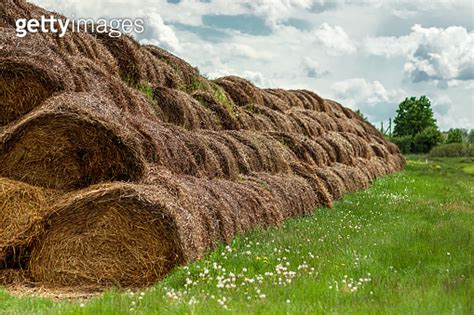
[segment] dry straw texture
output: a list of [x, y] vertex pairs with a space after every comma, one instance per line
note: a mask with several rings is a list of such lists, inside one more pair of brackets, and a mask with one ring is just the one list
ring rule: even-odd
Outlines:
[[329, 207], [346, 193], [366, 188], [377, 178], [403, 169], [405, 162], [396, 146], [386, 141], [382, 134], [356, 114], [335, 101], [325, 100], [315, 93], [304, 90], [260, 89], [248, 81], [234, 76], [208, 80], [185, 61], [158, 47], [141, 45], [128, 36], [115, 39], [102, 34], [70, 33], [63, 39], [50, 34], [30, 34], [22, 39], [15, 37], [14, 20], [52, 14], [22, 0], [5, 0], [0, 6], [0, 283], [9, 284], [28, 281], [57, 287], [68, 286], [106, 287], [113, 286], [146, 286], [162, 278], [176, 265], [197, 259], [221, 242], [230, 242], [236, 234], [245, 232], [256, 226], [278, 226], [289, 217], [312, 214], [320, 206]]

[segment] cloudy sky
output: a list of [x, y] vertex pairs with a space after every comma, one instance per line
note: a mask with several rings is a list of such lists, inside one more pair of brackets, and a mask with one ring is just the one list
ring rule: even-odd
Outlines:
[[324, 97], [334, 99], [353, 109], [359, 109], [377, 124], [394, 116], [398, 103], [407, 96], [427, 95], [431, 99], [440, 128], [444, 130], [454, 127], [474, 128], [474, 2], [470, 0], [433, 1], [411, 0], [392, 1], [374, 0], [201, 0], [108, 0], [104, 1], [90, 0], [33, 0], [34, 3], [69, 16], [92, 18], [143, 17], [146, 21], [146, 32], [137, 37], [141, 42], [155, 44], [167, 49], [199, 68], [201, 72], [211, 78], [232, 74], [247, 78], [260, 87], [304, 88], [312, 90]]

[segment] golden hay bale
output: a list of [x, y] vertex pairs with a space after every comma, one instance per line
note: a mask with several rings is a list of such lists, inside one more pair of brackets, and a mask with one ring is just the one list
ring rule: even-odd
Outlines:
[[322, 182], [326, 185], [326, 189], [328, 190], [331, 195], [333, 200], [341, 198], [343, 194], [346, 190], [346, 187], [342, 179], [333, 171], [331, 167], [325, 167], [321, 168], [316, 168], [314, 171], [316, 176], [320, 178]]
[[284, 145], [297, 157], [298, 161], [312, 165], [319, 166], [324, 166], [329, 164], [329, 156], [323, 147], [318, 143], [307, 137], [301, 135], [295, 134], [280, 133], [272, 132], [270, 135]]
[[[81, 56], [88, 58], [105, 69], [111, 74], [117, 74], [118, 72], [116, 63], [114, 59], [104, 46], [99, 43], [93, 36], [84, 32], [67, 32], [64, 37], [58, 38], [57, 34], [39, 32], [34, 34], [30, 33], [27, 37], [17, 41], [28, 41], [33, 38], [34, 40], [41, 41], [43, 47], [47, 47], [59, 54]], [[14, 29], [16, 20], [21, 19], [38, 19], [43, 16], [53, 16], [59, 19], [65, 19], [65, 17], [59, 14], [45, 10], [35, 5], [22, 0], [7, 0], [2, 3], [2, 14], [0, 14], [0, 19], [5, 22], [0, 22], [0, 25]]]
[[133, 134], [127, 128], [127, 124], [122, 120], [119, 112], [106, 100], [96, 98], [84, 93], [75, 93], [61, 95], [50, 99], [40, 108], [32, 112], [16, 124], [5, 130], [0, 135], [0, 176], [23, 181], [33, 185], [49, 188], [65, 190], [76, 189], [104, 181], [117, 180], [134, 180], [139, 178], [144, 171], [144, 166], [141, 156], [137, 150], [138, 146]]
[[260, 89], [253, 85], [250, 81], [234, 76], [226, 76], [213, 81], [225, 90], [232, 100], [237, 106], [246, 106], [252, 104], [264, 105], [263, 95]]
[[22, 261], [27, 250], [33, 241], [42, 231], [41, 221], [48, 212], [51, 199], [56, 193], [40, 188], [31, 186], [27, 184], [0, 177], [0, 268], [5, 268], [12, 267]]
[[134, 115], [143, 115], [152, 116], [153, 112], [150, 103], [142, 94], [123, 83], [118, 76], [109, 73], [94, 61], [80, 55], [72, 56], [54, 50], [45, 46], [41, 36], [28, 36], [20, 40], [15, 37], [15, 33], [11, 30], [5, 31], [0, 32], [0, 71], [2, 78], [0, 82], [3, 86], [0, 93], [0, 101], [6, 104], [0, 110], [0, 126], [2, 120], [8, 122], [13, 119], [17, 119], [28, 112], [54, 93], [63, 92], [92, 92], [101, 96], [110, 98], [118, 108]]
[[45, 100], [56, 92], [63, 88], [55, 82], [49, 80], [47, 74], [38, 69], [31, 68], [24, 65], [19, 66], [10, 64], [8, 66], [0, 60], [0, 104], [3, 104], [0, 108], [0, 125], [5, 125], [18, 119], [39, 105]]
[[179, 89], [185, 91], [191, 92], [195, 90], [197, 83], [204, 84], [209, 84], [206, 79], [200, 76], [198, 69], [192, 66], [182, 59], [159, 47], [151, 45], [143, 45], [142, 49], [170, 67], [166, 69], [162, 67], [165, 77], [173, 81], [173, 86], [169, 86], [169, 84], [162, 84], [162, 85]]
[[301, 163], [299, 164], [294, 163], [292, 166], [293, 173], [298, 176], [303, 177], [312, 188], [314, 193], [317, 197], [318, 202], [318, 206], [325, 206], [331, 208], [333, 207], [333, 198], [328, 190], [328, 186], [314, 173], [316, 173], [315, 168], [309, 165]]
[[[56, 286], [78, 286], [85, 285], [108, 286], [141, 286], [150, 284], [162, 277], [175, 265], [183, 261], [182, 249], [179, 245], [178, 229], [184, 229], [184, 225], [177, 227], [173, 216], [184, 216], [189, 214], [173, 204], [166, 191], [156, 189], [150, 192], [124, 184], [108, 184], [72, 194], [57, 202], [52, 215], [45, 222], [47, 231], [42, 240], [33, 247], [29, 264], [29, 271], [35, 281]], [[153, 193], [158, 196], [148, 196]]]
[[216, 97], [209, 92], [203, 91], [195, 91], [191, 96], [198, 101], [204, 106], [213, 112], [219, 119], [221, 124], [224, 129], [233, 130], [240, 130], [240, 125], [236, 118], [235, 108], [230, 104], [223, 104], [223, 102], [216, 99]]
[[318, 201], [310, 185], [302, 178], [295, 176], [277, 176], [255, 173], [250, 176], [243, 176], [239, 182], [220, 180], [203, 180], [195, 177], [175, 176], [165, 170], [146, 180], [147, 185], [116, 183], [93, 186], [85, 190], [72, 193], [57, 201], [51, 214], [44, 219], [45, 233], [40, 241], [34, 244], [28, 266], [28, 270], [35, 281], [56, 286], [141, 286], [148, 285], [161, 278], [175, 265], [196, 259], [222, 241], [230, 242], [237, 233], [242, 233], [257, 226], [280, 225], [286, 217], [312, 213]]
[[24, 270], [18, 269], [0, 269], [0, 286], [7, 286], [24, 285], [29, 282], [27, 278]]
[[218, 130], [222, 129], [222, 124], [219, 118], [214, 112], [202, 105], [196, 100], [184, 92], [164, 87], [156, 87], [153, 92], [153, 97], [163, 114], [165, 121], [188, 129], [207, 129]]

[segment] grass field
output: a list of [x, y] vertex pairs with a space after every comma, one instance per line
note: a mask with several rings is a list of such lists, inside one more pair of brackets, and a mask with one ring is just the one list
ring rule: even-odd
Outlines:
[[474, 160], [452, 159], [439, 159], [425, 164], [424, 158], [410, 157], [405, 171], [377, 181], [369, 190], [348, 195], [331, 209], [318, 209], [313, 216], [290, 220], [280, 229], [257, 230], [238, 238], [229, 246], [222, 246], [203, 259], [186, 267], [177, 268], [169, 277], [152, 288], [136, 292], [110, 291], [97, 298], [80, 301], [57, 301], [35, 298], [15, 298], [0, 289], [0, 313], [15, 314], [33, 313], [62, 314], [194, 313], [217, 314], [225, 311], [242, 314], [255, 313], [284, 314], [346, 313], [461, 314], [474, 314], [474, 174]]

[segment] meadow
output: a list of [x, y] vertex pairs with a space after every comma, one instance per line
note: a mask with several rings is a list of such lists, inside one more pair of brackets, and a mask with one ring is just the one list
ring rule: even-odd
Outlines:
[[317, 314], [321, 313], [356, 314], [474, 314], [474, 259], [474, 160], [467, 158], [444, 158], [427, 161], [423, 156], [410, 156], [405, 171], [377, 180], [368, 190], [349, 194], [335, 203], [333, 209], [317, 209], [313, 215], [289, 220], [280, 228], [256, 229], [249, 233], [238, 237], [229, 245], [222, 245], [197, 262], [176, 268], [169, 276], [151, 288], [134, 291], [111, 290], [95, 298], [76, 300], [56, 300], [32, 297], [15, 297], [0, 288], [0, 314], [155, 314], [219, 314], [227, 312], [237, 314]]

